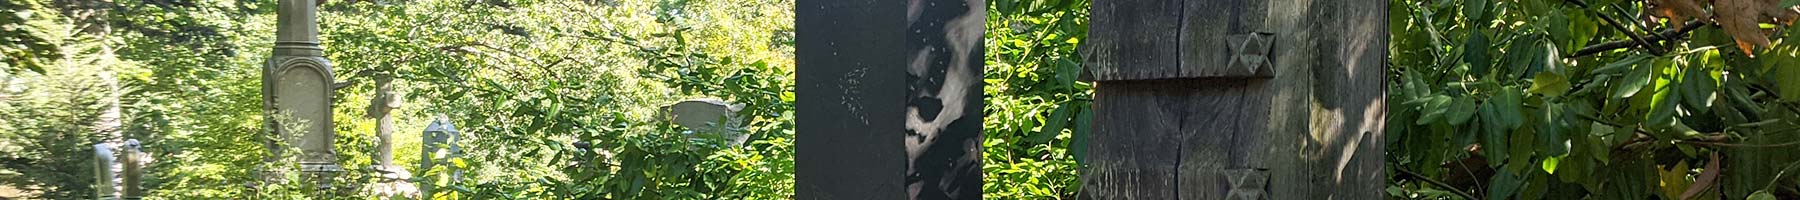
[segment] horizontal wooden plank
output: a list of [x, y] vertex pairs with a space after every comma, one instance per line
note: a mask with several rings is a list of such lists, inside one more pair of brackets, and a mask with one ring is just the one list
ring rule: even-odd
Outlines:
[[[1252, 36], [1254, 32], [1273, 32], [1277, 30], [1263, 30], [1264, 20], [1268, 14], [1270, 0], [1187, 0], [1183, 16], [1180, 36], [1179, 62], [1181, 67], [1180, 74], [1176, 77], [1185, 78], [1214, 77], [1264, 77], [1270, 74], [1258, 74], [1244, 66], [1233, 66], [1232, 62], [1238, 55], [1247, 53], [1234, 52], [1233, 45], [1245, 45], [1241, 42], [1250, 42], [1250, 45], [1267, 47], [1264, 43], [1270, 41], [1273, 37]], [[1251, 48], [1263, 54], [1268, 52], [1267, 48]], [[1237, 37], [1248, 41], [1233, 41], [1232, 37]]]
[[1123, 83], [1109, 83], [1101, 83], [1096, 91], [1094, 130], [1089, 137], [1088, 167], [1083, 169], [1083, 189], [1082, 194], [1084, 199], [1175, 199], [1177, 184], [1176, 180], [1180, 141], [1171, 138], [1178, 137], [1180, 110], [1164, 106], [1181, 106], [1171, 101], [1173, 97], [1168, 95], [1169, 89], [1127, 82]]
[[1274, 155], [1268, 155], [1264, 139], [1266, 134], [1276, 134], [1267, 131], [1271, 93], [1267, 79], [1193, 79], [1167, 84], [1183, 88], [1178, 92], [1169, 95], [1178, 95], [1186, 105], [1184, 112], [1182, 146], [1179, 180], [1182, 186], [1181, 199], [1225, 199], [1232, 185], [1226, 172], [1232, 170], [1256, 170], [1267, 169], [1265, 159], [1271, 159]]
[[1146, 1], [1100, 1], [1094, 2], [1089, 33], [1089, 42], [1085, 48], [1091, 55], [1087, 62], [1094, 79], [1099, 81], [1221, 77], [1234, 78], [1269, 78], [1273, 73], [1270, 52], [1276, 47], [1272, 33], [1282, 31], [1263, 28], [1272, 0], [1168, 0]]
[[1166, 78], [1179, 73], [1178, 50], [1182, 0], [1095, 0], [1092, 4], [1087, 51], [1092, 55], [1085, 60], [1096, 80], [1132, 80]]

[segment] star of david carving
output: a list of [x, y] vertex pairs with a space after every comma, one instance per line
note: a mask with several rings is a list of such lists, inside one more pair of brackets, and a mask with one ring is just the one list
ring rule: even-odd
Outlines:
[[1272, 61], [1269, 56], [1272, 51], [1274, 37], [1272, 33], [1252, 32], [1253, 33], [1230, 35], [1227, 39], [1228, 46], [1231, 54], [1229, 63], [1226, 68], [1230, 74], [1242, 74], [1257, 77], [1273, 77]]

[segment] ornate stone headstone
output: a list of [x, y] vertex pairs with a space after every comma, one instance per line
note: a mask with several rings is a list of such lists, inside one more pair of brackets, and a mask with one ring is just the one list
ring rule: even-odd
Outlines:
[[283, 156], [287, 145], [297, 146], [301, 152], [299, 156], [300, 170], [318, 181], [321, 187], [330, 187], [329, 176], [343, 170], [335, 163], [336, 159], [332, 147], [334, 139], [331, 104], [333, 79], [330, 64], [322, 55], [322, 49], [319, 45], [316, 18], [316, 0], [279, 0], [277, 37], [273, 53], [263, 69], [263, 86], [265, 118], [265, 129], [278, 138], [298, 138], [290, 141], [269, 140], [265, 144], [271, 152], [266, 161], [274, 162]]
[[[461, 149], [457, 144], [460, 139], [460, 133], [446, 116], [440, 115], [428, 125], [422, 135], [423, 139], [421, 151], [422, 155], [421, 165], [418, 171], [427, 172], [440, 163], [448, 163], [451, 159], [461, 156]], [[436, 179], [428, 179], [422, 184], [417, 184], [422, 194], [429, 198], [433, 191]], [[446, 165], [446, 172], [450, 176], [448, 180], [452, 182], [460, 181], [462, 170], [453, 165]]]

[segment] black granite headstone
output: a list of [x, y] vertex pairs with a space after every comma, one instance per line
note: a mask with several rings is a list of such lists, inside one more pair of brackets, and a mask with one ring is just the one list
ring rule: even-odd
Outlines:
[[843, 1], [821, 0], [798, 0], [796, 4], [797, 124], [796, 199], [980, 199], [981, 192], [982, 36], [985, 17], [984, 2], [979, 0]]

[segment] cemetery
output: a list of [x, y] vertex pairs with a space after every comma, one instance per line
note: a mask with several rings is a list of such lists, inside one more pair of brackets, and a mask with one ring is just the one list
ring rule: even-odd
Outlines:
[[[0, 169], [0, 189], [29, 190], [20, 198], [83, 199], [207, 199], [249, 197], [273, 199], [952, 199], [1254, 199], [1381, 198], [1384, 102], [1380, 52], [1349, 47], [1385, 46], [1376, 17], [1363, 12], [1384, 7], [1363, 2], [1241, 1], [1040, 1], [919, 0], [890, 3], [807, 0], [710, 1], [358, 0], [347, 1], [279, 0], [227, 2], [65, 2], [32, 0], [9, 8], [18, 13], [50, 12], [20, 37], [47, 40], [32, 60], [7, 60], [7, 90], [4, 125], [36, 128], [5, 129], [8, 139], [64, 138], [2, 145], [31, 147], [0, 151], [34, 153]], [[84, 172], [37, 168], [63, 157], [83, 158]], [[83, 177], [82, 181], [28, 178], [39, 173]], [[14, 101], [10, 98], [51, 99], [72, 96], [76, 101]], [[1343, 34], [1318, 33], [1338, 29], [1360, 30]], [[37, 115], [65, 117], [17, 120]]]
[[1234, 199], [1800, 199], [1800, 103], [1800, 34], [1788, 29], [1800, 12], [1800, 2], [1752, 0], [1537, 1], [1289, 0], [574, 0], [0, 0], [0, 199]]

